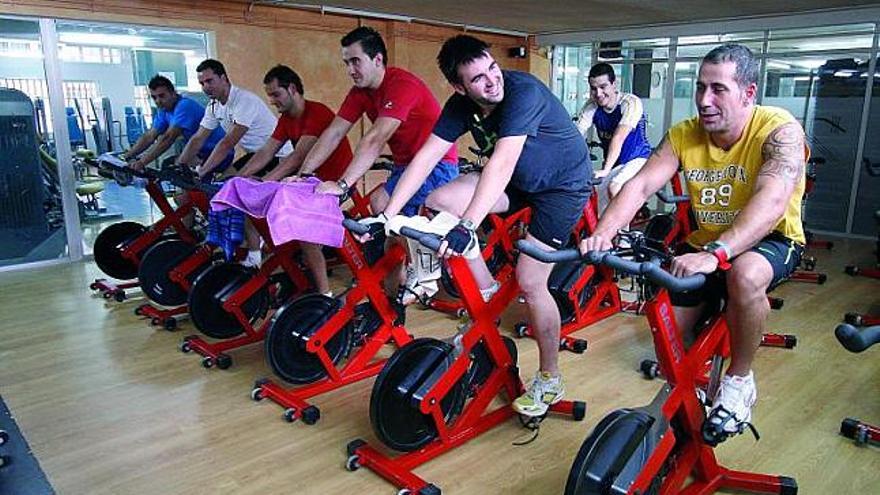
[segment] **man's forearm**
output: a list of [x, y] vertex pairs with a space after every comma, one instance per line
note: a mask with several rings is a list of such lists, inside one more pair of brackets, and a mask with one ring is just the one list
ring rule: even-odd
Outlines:
[[626, 226], [645, 202], [652, 191], [648, 191], [640, 182], [633, 180], [629, 180], [623, 187], [618, 195], [614, 197], [602, 215], [593, 234], [600, 235], [606, 238], [614, 237], [620, 229]]
[[167, 133], [160, 136], [153, 146], [153, 147], [147, 150], [139, 159], [144, 163], [149, 163], [161, 156], [166, 151], [170, 148], [176, 139], [168, 136]]
[[413, 162], [408, 165], [401, 176], [385, 209], [384, 213], [390, 218], [400, 213], [407, 203], [417, 192], [430, 174], [436, 164], [432, 164], [425, 160], [419, 160], [417, 155]]
[[772, 231], [784, 214], [787, 201], [782, 191], [774, 191], [766, 189], [754, 195], [736, 217], [730, 228], [719, 236], [719, 240], [726, 244], [731, 249], [731, 255], [735, 256], [749, 250], [768, 234]]
[[134, 158], [156, 140], [156, 133], [152, 129], [141, 135], [134, 145], [128, 150], [123, 154], [126, 159]]
[[623, 143], [625, 140], [626, 136], [621, 137], [617, 134], [615, 134], [609, 144], [608, 149], [608, 154], [605, 158], [603, 166], [604, 171], [612, 169], [619, 159]]
[[193, 159], [201, 148], [205, 138], [199, 137], [198, 135], [194, 135], [185, 146], [181, 154], [177, 159], [177, 163], [180, 164], [190, 165]]
[[241, 170], [239, 174], [241, 176], [246, 177], [254, 175], [261, 171], [268, 163], [271, 160], [275, 153], [270, 147], [264, 146], [251, 158]]
[[515, 159], [513, 164], [499, 163], [498, 166], [492, 167], [491, 158], [489, 163], [483, 169], [472, 199], [464, 212], [462, 218], [470, 220], [478, 225], [484, 220], [503, 193], [506, 186], [510, 181], [515, 167]]
[[202, 171], [202, 175], [208, 174], [221, 163], [228, 154], [233, 150], [234, 146], [228, 139], [224, 138], [219, 141], [209, 156], [201, 166]]
[[354, 158], [347, 168], [341, 179], [351, 186], [355, 184], [372, 166], [375, 161], [380, 155], [385, 143], [380, 140], [372, 138], [367, 135], [359, 142], [354, 154]]
[[323, 132], [315, 144], [305, 158], [299, 172], [305, 174], [313, 174], [330, 156], [339, 144], [343, 136], [339, 135], [335, 132]]

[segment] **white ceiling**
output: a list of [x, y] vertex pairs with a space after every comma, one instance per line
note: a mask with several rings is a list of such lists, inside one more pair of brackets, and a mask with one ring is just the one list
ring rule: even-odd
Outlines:
[[[333, 0], [323, 2], [271, 0], [265, 3], [288, 4], [292, 6], [316, 5], [411, 17], [418, 19], [492, 28], [539, 35], [663, 24], [673, 24], [738, 19], [759, 16], [773, 16], [880, 5], [879, 0], [799, 0], [789, 1], [743, 0], [728, 1], [712, 0], [550, 0], [540, 1], [516, 0]], [[871, 22], [880, 19], [864, 19]]]

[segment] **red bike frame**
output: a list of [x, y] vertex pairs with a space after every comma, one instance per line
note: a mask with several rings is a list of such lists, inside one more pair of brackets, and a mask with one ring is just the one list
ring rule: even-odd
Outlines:
[[[463, 350], [420, 402], [420, 412], [432, 416], [439, 436], [419, 450], [393, 457], [388, 456], [359, 439], [349, 443], [349, 455], [357, 456], [359, 466], [372, 470], [396, 486], [414, 493], [431, 485], [414, 473], [413, 469], [465, 443], [516, 415], [509, 403], [525, 391], [518, 369], [506, 347], [495, 321], [520, 292], [514, 274], [514, 265], [506, 264], [496, 276], [502, 287], [487, 303], [483, 301], [479, 288], [463, 257], [452, 257], [447, 262], [467, 313], [471, 316], [470, 328], [462, 334], [461, 345]], [[469, 369], [471, 349], [481, 340], [484, 344], [495, 367], [487, 378], [451, 425], [446, 424], [441, 404], [442, 400]], [[578, 415], [573, 401], [562, 401], [551, 407], [552, 411], [563, 414]], [[492, 409], [494, 398], [503, 395], [501, 403]]]
[[267, 329], [271, 322], [271, 314], [267, 314], [258, 325], [252, 324], [243, 309], [245, 302], [270, 283], [270, 277], [280, 266], [300, 292], [312, 285], [295, 260], [295, 255], [299, 248], [299, 242], [293, 241], [277, 246], [272, 242], [265, 219], [251, 218], [254, 226], [272, 254], [261, 265], [256, 274], [231, 294], [223, 304], [223, 309], [236, 318], [244, 330], [244, 334], [233, 338], [211, 343], [195, 335], [185, 337], [180, 349], [184, 352], [194, 351], [205, 358], [201, 362], [206, 368], [217, 364], [222, 368], [228, 367], [232, 359], [224, 352], [263, 340]]
[[[196, 240], [191, 232], [183, 224], [182, 219], [196, 209], [206, 213], [208, 209], [208, 197], [200, 191], [189, 191], [190, 201], [176, 209], [170, 205], [157, 179], [148, 179], [146, 189], [149, 196], [160, 210], [163, 216], [146, 231], [121, 250], [121, 256], [139, 265], [140, 258], [146, 250], [156, 242], [171, 227], [183, 241], [194, 244]], [[102, 278], [97, 278], [89, 285], [90, 289], [101, 293], [105, 299], [113, 298], [120, 302], [126, 299], [126, 294], [125, 290], [140, 286], [137, 280], [119, 283]]]
[[639, 475], [627, 493], [631, 494], [644, 493], [665, 465], [669, 470], [660, 488], [659, 494], [711, 494], [723, 489], [743, 490], [748, 492], [792, 495], [797, 493], [797, 486], [794, 480], [787, 477], [732, 470], [720, 465], [713, 449], [702, 441], [702, 425], [706, 418], [705, 410], [694, 391], [699, 386], [707, 381], [705, 364], [717, 355], [723, 356], [729, 354], [729, 331], [723, 314], [716, 315], [689, 350], [686, 350], [676, 323], [668, 291], [662, 288], [653, 299], [647, 302], [646, 311], [661, 372], [668, 382], [669, 394], [661, 409], [666, 421], [679, 425], [682, 437], [678, 437], [674, 428], [668, 428]]
[[[380, 349], [385, 345], [392, 342], [399, 348], [413, 340], [404, 327], [393, 325], [397, 315], [383, 289], [383, 281], [387, 275], [406, 261], [405, 247], [395, 242], [379, 261], [370, 267], [352, 234], [346, 230], [343, 246], [338, 250], [344, 262], [350, 269], [357, 282], [345, 295], [345, 303], [326, 323], [310, 337], [306, 350], [318, 356], [328, 375], [325, 379], [303, 386], [288, 388], [266, 379], [258, 380], [251, 396], [257, 400], [267, 398], [285, 408], [285, 420], [292, 421], [303, 416], [303, 411], [312, 406], [307, 399], [378, 374], [386, 360], [373, 360]], [[376, 310], [382, 321], [381, 325], [345, 364], [339, 370], [324, 347], [354, 316], [356, 306], [367, 298]]]

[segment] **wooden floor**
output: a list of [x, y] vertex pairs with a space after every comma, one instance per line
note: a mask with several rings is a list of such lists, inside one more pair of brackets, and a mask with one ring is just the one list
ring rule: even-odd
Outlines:
[[[230, 370], [202, 369], [197, 358], [177, 351], [181, 337], [195, 331], [188, 322], [176, 333], [153, 329], [132, 314], [138, 298], [119, 305], [92, 296], [86, 286], [99, 272], [92, 263], [0, 275], [0, 391], [59, 494], [370, 494], [395, 493], [395, 489], [369, 470], [345, 471], [345, 443], [360, 436], [375, 443], [367, 412], [372, 379], [315, 399], [323, 415], [317, 426], [284, 423], [279, 406], [267, 401], [255, 403], [248, 397], [255, 378], [271, 375], [258, 344], [232, 353], [235, 363]], [[880, 281], [843, 276], [842, 267], [850, 261], [872, 262], [871, 243], [840, 241], [832, 253], [818, 252], [819, 269], [829, 272], [829, 282], [822, 286], [790, 283], [776, 291], [786, 300], [784, 310], [772, 314], [770, 330], [796, 333], [800, 341], [796, 350], [761, 349], [756, 364], [760, 399], [753, 419], [763, 438], [757, 443], [747, 434], [719, 446], [719, 456], [729, 467], [795, 476], [803, 494], [876, 494], [880, 475], [880, 449], [860, 448], [836, 434], [841, 419], [848, 415], [880, 423], [879, 348], [857, 356], [844, 351], [833, 338], [833, 329], [845, 311], [879, 309]], [[444, 494], [561, 494], [573, 456], [594, 423], [613, 408], [646, 404], [661, 384], [644, 380], [634, 371], [640, 359], [652, 353], [645, 317], [619, 315], [580, 333], [591, 341], [586, 355], [562, 354], [561, 363], [570, 397], [588, 401], [586, 421], [546, 420], [536, 441], [524, 447], [511, 444], [528, 436], [514, 420], [416, 470], [418, 474], [441, 487]], [[449, 335], [455, 323], [440, 314], [412, 309], [408, 315], [416, 335]], [[535, 343], [518, 340], [522, 373], [531, 375], [538, 361]], [[523, 307], [514, 307], [505, 318], [504, 327], [509, 332]]]

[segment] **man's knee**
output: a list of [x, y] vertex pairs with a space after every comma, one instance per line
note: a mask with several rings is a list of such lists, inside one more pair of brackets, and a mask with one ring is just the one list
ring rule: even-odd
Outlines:
[[371, 208], [374, 213], [383, 212], [388, 203], [390, 198], [383, 188], [380, 188], [371, 195], [370, 196], [370, 204]]
[[548, 292], [547, 284], [549, 276], [550, 269], [535, 262], [526, 261], [521, 258], [520, 262], [517, 264], [516, 275], [519, 286], [523, 294], [527, 297], [541, 293]]
[[461, 216], [460, 208], [456, 208], [453, 206], [455, 202], [450, 200], [452, 195], [444, 188], [441, 187], [431, 192], [427, 197], [425, 201], [425, 206], [431, 210], [447, 212]]
[[726, 276], [728, 293], [733, 302], [757, 299], [766, 299], [766, 292], [772, 280], [773, 270], [769, 262], [762, 256], [753, 252], [746, 252], [738, 257], [733, 263]]

